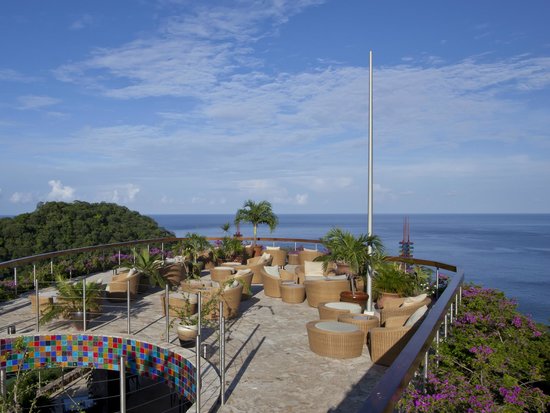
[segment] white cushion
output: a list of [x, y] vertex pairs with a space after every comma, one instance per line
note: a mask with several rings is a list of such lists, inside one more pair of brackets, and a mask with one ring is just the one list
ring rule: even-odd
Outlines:
[[276, 247], [268, 247], [270, 246], [266, 247], [266, 250], [280, 250], [280, 246]]
[[315, 275], [324, 276], [323, 266], [323, 262], [304, 261], [304, 273], [307, 275]]
[[303, 251], [312, 252], [317, 252], [317, 250], [313, 249], [304, 248]]
[[252, 272], [250, 269], [241, 269], [236, 272], [236, 276], [243, 276], [248, 274]]
[[361, 314], [362, 309], [360, 305], [355, 303], [343, 302], [328, 302], [330, 303], [325, 303], [325, 307], [341, 310], [348, 310], [351, 312], [349, 313], [357, 314]]
[[428, 308], [425, 304], [423, 306], [417, 309], [407, 320], [404, 325], [406, 327], [411, 327], [418, 321], [419, 321], [422, 316], [427, 312]]
[[404, 307], [410, 306], [418, 303], [422, 301], [427, 298], [427, 294], [426, 293], [413, 297], [406, 297], [403, 302], [401, 306]]
[[224, 266], [231, 267], [241, 265], [239, 262], [225, 262], [221, 265]]
[[136, 273], [137, 272], [135, 268], [131, 268], [127, 275], [127, 277], [129, 277]]
[[329, 280], [345, 280], [347, 279], [347, 275], [345, 274], [341, 274], [343, 275], [330, 275], [326, 277], [328, 281]]
[[315, 327], [321, 330], [327, 331], [338, 332], [354, 332], [359, 330], [358, 327], [352, 324], [334, 321], [322, 321], [315, 324]]
[[240, 285], [239, 281], [235, 280], [230, 284], [229, 284], [224, 287], [224, 291], [227, 291], [231, 289], [236, 288]]
[[323, 276], [311, 275], [306, 275], [305, 277], [305, 281], [323, 281], [327, 278]]
[[284, 266], [284, 269], [291, 273], [295, 273], [295, 271], [298, 266], [299, 265], [290, 264], [286, 264], [288, 265]]
[[261, 256], [261, 261], [266, 262], [271, 258], [271, 255], [267, 253], [264, 252]]
[[270, 275], [277, 278], [280, 278], [280, 275], [278, 266], [264, 266], [264, 270]]
[[218, 266], [214, 268], [217, 270], [226, 270], [233, 271], [233, 268], [228, 266]]

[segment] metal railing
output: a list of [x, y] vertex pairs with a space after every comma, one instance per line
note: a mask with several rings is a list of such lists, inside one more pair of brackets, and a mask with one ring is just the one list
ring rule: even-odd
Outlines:
[[460, 271], [451, 280], [439, 298], [431, 308], [422, 323], [403, 349], [385, 373], [359, 411], [367, 413], [393, 412], [406, 387], [422, 365], [422, 377], [425, 382], [428, 372], [428, 354], [431, 349], [439, 344], [441, 328], [445, 339], [449, 331], [449, 327], [456, 318], [464, 280], [464, 273]]

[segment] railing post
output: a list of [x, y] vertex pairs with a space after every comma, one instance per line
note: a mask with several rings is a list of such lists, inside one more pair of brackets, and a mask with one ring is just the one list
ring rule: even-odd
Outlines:
[[33, 275], [35, 287], [35, 291], [36, 313], [36, 318], [35, 323], [36, 331], [39, 332], [40, 330], [40, 306], [39, 293], [39, 289], [38, 280], [36, 276], [36, 265], [33, 264]]
[[17, 296], [18, 285], [17, 280], [17, 267], [14, 267], [14, 281], [15, 295]]
[[131, 334], [130, 313], [131, 313], [130, 298], [130, 280], [127, 280], [127, 334]]
[[50, 274], [53, 275], [53, 259], [51, 259], [50, 262]]
[[198, 313], [197, 318], [198, 316], [197, 329], [197, 333], [199, 337], [201, 335], [202, 323], [202, 297], [201, 299], [202, 294], [199, 290], [197, 293], [197, 300], [198, 298], [197, 307]]
[[[195, 380], [196, 384], [195, 388], [196, 392], [196, 396], [195, 400], [196, 406], [196, 413], [200, 413], [201, 407], [200, 408], [201, 400], [201, 370], [200, 372], [201, 366], [201, 362], [200, 347], [201, 343], [200, 328], [199, 333], [196, 337], [196, 345], [195, 349], [196, 353], [196, 363], [195, 370], [196, 368]], [[200, 318], [200, 312], [199, 314], [199, 320]]]
[[454, 321], [454, 314], [453, 316], [454, 308], [454, 303], [451, 303], [450, 308], [450, 321], [451, 325]]
[[462, 285], [460, 285], [459, 290], [459, 303], [462, 304]]
[[223, 315], [223, 301], [220, 301], [220, 305], [219, 312], [220, 316], [219, 331], [219, 339], [220, 361], [220, 400], [222, 407], [225, 403], [225, 318]]
[[84, 278], [82, 282], [83, 284], [83, 331], [86, 331], [87, 327], [86, 308], [86, 281]]
[[118, 253], [118, 264], [120, 267], [121, 263], [121, 252], [119, 248]]
[[120, 356], [119, 362], [120, 384], [120, 413], [126, 413], [126, 387], [125, 356]]
[[448, 335], [448, 315], [446, 312], [444, 322], [444, 338], [447, 339]]
[[5, 397], [7, 393], [6, 384], [6, 370], [4, 369], [0, 369], [0, 395], [3, 397]]
[[458, 295], [459, 294], [455, 295], [455, 320], [457, 319], [458, 311]]
[[423, 374], [424, 386], [426, 386], [428, 377], [428, 359], [429, 359], [428, 355], [428, 351], [426, 351], [424, 357], [424, 365]]
[[165, 259], [164, 246], [164, 242], [162, 242], [161, 245], [162, 262], [164, 265]]
[[167, 283], [165, 286], [165, 304], [166, 324], [166, 342], [168, 343], [170, 342], [169, 331], [170, 322], [169, 311], [169, 287]]

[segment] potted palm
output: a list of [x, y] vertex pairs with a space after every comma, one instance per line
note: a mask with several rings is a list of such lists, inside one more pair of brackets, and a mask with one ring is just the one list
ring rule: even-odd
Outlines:
[[358, 291], [355, 287], [354, 278], [359, 277], [366, 281], [369, 266], [373, 266], [377, 262], [381, 260], [383, 256], [383, 246], [379, 237], [374, 235], [370, 236], [364, 234], [356, 236], [339, 228], [333, 228], [321, 239], [323, 244], [327, 248], [328, 253], [316, 258], [315, 261], [322, 261], [325, 272], [328, 267], [329, 263], [335, 263], [341, 268], [345, 268], [346, 273], [350, 278], [352, 288], [351, 292], [343, 292], [341, 296], [341, 300], [356, 302], [364, 306], [368, 299], [368, 295], [364, 290], [367, 283], [363, 281], [363, 291]]
[[132, 265], [137, 271], [146, 276], [148, 280], [148, 284], [140, 284], [140, 290], [146, 289], [148, 285], [156, 286], [157, 284], [161, 287], [164, 287], [166, 283], [165, 279], [160, 274], [160, 270], [163, 266], [162, 261], [157, 259], [149, 253], [148, 248], [143, 248], [138, 252], [135, 248], [133, 251], [135, 257], [135, 261]]
[[181, 252], [189, 268], [189, 272], [193, 278], [199, 278], [205, 262], [200, 261], [199, 258], [211, 250], [212, 246], [205, 237], [195, 233], [187, 233], [181, 247]]
[[[73, 325], [78, 329], [83, 329], [84, 299], [84, 289], [83, 282], [79, 282], [67, 280], [57, 274], [56, 281], [58, 291], [56, 304], [49, 307], [47, 311], [41, 316], [40, 323], [43, 324], [49, 322], [56, 318], [63, 317], [67, 319], [73, 320]], [[85, 301], [87, 318], [99, 315], [101, 308], [101, 302], [104, 292], [104, 285], [100, 282], [86, 282], [86, 296]]]
[[269, 226], [272, 233], [278, 224], [278, 217], [273, 212], [271, 203], [267, 201], [262, 201], [257, 203], [251, 200], [247, 200], [244, 204], [242, 208], [237, 211], [235, 219], [235, 223], [237, 226], [242, 222], [248, 222], [252, 224], [253, 228], [253, 244], [255, 255], [259, 255], [261, 252], [261, 247], [256, 246], [257, 238], [257, 227], [261, 224], [265, 224]]

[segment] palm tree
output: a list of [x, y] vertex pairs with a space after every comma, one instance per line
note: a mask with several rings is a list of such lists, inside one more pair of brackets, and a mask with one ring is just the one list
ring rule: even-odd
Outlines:
[[[328, 254], [316, 258], [317, 261], [323, 261], [325, 270], [329, 262], [344, 263], [348, 265], [352, 274], [364, 277], [367, 275], [368, 267], [379, 261], [383, 256], [383, 246], [379, 237], [375, 235], [370, 236], [363, 234], [356, 237], [352, 234], [339, 228], [332, 228], [322, 239], [323, 244], [328, 250]], [[371, 246], [372, 252], [368, 251]]]
[[241, 222], [250, 222], [253, 226], [253, 245], [256, 246], [257, 234], [257, 228], [259, 224], [265, 224], [269, 226], [271, 232], [278, 226], [278, 217], [273, 213], [271, 203], [267, 201], [262, 201], [258, 203], [248, 199], [244, 204], [242, 208], [237, 211], [235, 219], [235, 223], [237, 226]]

